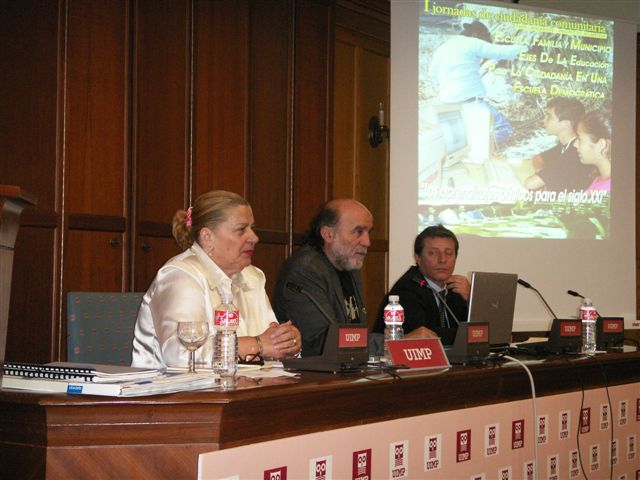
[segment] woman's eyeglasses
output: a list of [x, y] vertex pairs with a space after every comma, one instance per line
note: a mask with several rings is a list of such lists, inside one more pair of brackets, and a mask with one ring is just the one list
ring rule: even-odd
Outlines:
[[261, 357], [259, 353], [255, 353], [257, 354], [251, 354], [247, 355], [244, 359], [240, 359], [239, 362], [240, 365], [264, 365], [264, 361], [262, 357]]

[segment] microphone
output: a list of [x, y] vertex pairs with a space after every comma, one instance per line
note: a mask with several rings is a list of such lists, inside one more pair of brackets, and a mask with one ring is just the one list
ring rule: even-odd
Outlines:
[[[567, 294], [572, 295], [570, 296], [578, 297], [582, 299], [583, 299], [587, 298], [575, 291], [571, 290], [567, 290]], [[599, 317], [601, 317], [601, 316], [597, 310], [596, 311], [596, 315]]]
[[417, 283], [421, 288], [426, 286], [428, 288], [434, 293], [443, 304], [448, 313], [449, 313], [456, 323], [458, 325], [461, 323], [457, 317], [447, 303], [443, 294], [442, 296], [440, 291], [439, 293], [429, 285], [425, 280], [415, 276], [412, 280]]
[[556, 315], [542, 295], [538, 290], [529, 283], [524, 280], [520, 278], [518, 278], [517, 283], [528, 289], [530, 289], [534, 290], [539, 297], [552, 315], [554, 319], [558, 319], [557, 315]]
[[292, 282], [287, 282], [286, 287], [290, 290], [296, 293], [301, 294], [308, 298], [311, 302], [318, 310], [327, 321], [330, 324], [336, 324], [337, 322], [330, 316], [327, 313], [316, 299], [299, 285]]
[[518, 278], [517, 281], [517, 283], [525, 287], [525, 288], [532, 289], [533, 287], [529, 283], [524, 280], [520, 278]]

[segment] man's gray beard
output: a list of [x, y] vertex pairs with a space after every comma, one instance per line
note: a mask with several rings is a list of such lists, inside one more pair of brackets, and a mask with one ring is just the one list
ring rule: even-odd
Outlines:
[[[339, 253], [335, 255], [335, 261], [340, 270], [345, 271], [354, 271], [358, 270], [362, 268], [363, 262], [360, 262], [345, 255]], [[359, 265], [356, 264], [359, 263]]]

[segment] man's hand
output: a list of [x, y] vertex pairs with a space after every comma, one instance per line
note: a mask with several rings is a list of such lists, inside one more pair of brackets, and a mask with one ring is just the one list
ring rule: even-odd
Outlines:
[[433, 331], [423, 326], [420, 326], [409, 333], [404, 335], [404, 338], [409, 339], [419, 339], [438, 338], [438, 335]]
[[451, 290], [461, 295], [468, 303], [470, 295], [470, 284], [468, 280], [465, 276], [459, 275], [452, 275], [446, 282], [446, 286], [448, 290]]

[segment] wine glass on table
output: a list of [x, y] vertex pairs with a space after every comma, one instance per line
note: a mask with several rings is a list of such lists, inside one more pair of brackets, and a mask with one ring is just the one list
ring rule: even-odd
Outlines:
[[177, 331], [177, 335], [180, 343], [190, 352], [188, 373], [195, 373], [195, 354], [198, 349], [205, 344], [209, 336], [209, 327], [207, 321], [200, 320], [196, 321], [184, 321], [178, 322]]

